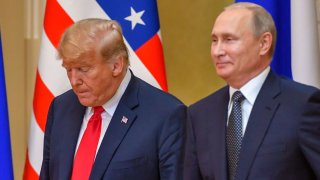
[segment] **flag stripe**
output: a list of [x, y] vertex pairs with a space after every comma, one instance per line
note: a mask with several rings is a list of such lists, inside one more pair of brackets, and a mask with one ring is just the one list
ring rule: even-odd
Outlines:
[[43, 82], [54, 96], [57, 96], [71, 88], [64, 68], [62, 68], [61, 64], [61, 60], [57, 60], [57, 52], [54, 46], [52, 45], [45, 32], [44, 31], [42, 38], [41, 45], [41, 49], [39, 58], [44, 60], [39, 62], [38, 66], [38, 70], [41, 78]]
[[27, 149], [26, 161], [24, 169], [23, 179], [26, 180], [34, 180], [39, 179], [38, 174], [36, 172], [32, 167], [30, 162], [29, 160], [28, 151]]
[[165, 66], [164, 61], [161, 60], [164, 59], [163, 54], [161, 42], [159, 36], [156, 34], [138, 49], [136, 51], [137, 56], [138, 56], [143, 63], [152, 74], [160, 85], [163, 90], [167, 91], [167, 85], [165, 71]]
[[34, 94], [33, 108], [37, 123], [43, 132], [45, 129], [45, 127], [48, 110], [51, 102], [54, 97], [53, 95], [47, 87], [43, 82], [40, 76], [38, 70], [36, 74], [36, 79], [35, 88], [36, 90]]
[[73, 24], [73, 20], [69, 17], [56, 0], [48, 0], [47, 3], [44, 24], [44, 28], [52, 44], [56, 47], [57, 47], [61, 36], [67, 27], [68, 27]]
[[43, 142], [44, 134], [40, 127], [38, 125], [35, 119], [34, 113], [32, 113], [32, 115], [30, 125], [30, 129], [29, 140], [31, 137], [33, 141], [29, 141], [28, 154], [29, 160], [31, 165], [37, 174], [41, 173], [40, 172], [42, 160], [43, 150]]
[[84, 19], [89, 18], [95, 18], [110, 19], [110, 18], [106, 13], [99, 5], [96, 1], [80, 0], [76, 0], [78, 1], [61, 1], [59, 2], [61, 6], [74, 22]]

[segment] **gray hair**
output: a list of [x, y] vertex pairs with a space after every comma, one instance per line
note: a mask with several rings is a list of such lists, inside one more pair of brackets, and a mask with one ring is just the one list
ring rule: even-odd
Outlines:
[[276, 44], [276, 29], [275, 24], [272, 17], [269, 12], [268, 12], [261, 6], [253, 3], [245, 2], [241, 2], [239, 3], [235, 3], [228, 6], [224, 8], [224, 10], [241, 9], [246, 9], [252, 12], [252, 25], [253, 31], [256, 36], [256, 37], [260, 37], [263, 33], [267, 32], [271, 33], [273, 38], [272, 40], [272, 44], [270, 48], [270, 54], [269, 52], [270, 57], [272, 57], [274, 53]]

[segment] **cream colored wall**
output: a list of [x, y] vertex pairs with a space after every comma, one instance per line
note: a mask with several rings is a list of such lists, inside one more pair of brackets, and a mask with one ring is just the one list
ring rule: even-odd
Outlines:
[[224, 6], [231, 3], [233, 1], [209, 0], [198, 1], [190, 0], [175, 0], [173, 5], [173, 1], [158, 1], [161, 29], [163, 40], [166, 66], [169, 91], [175, 95], [187, 104], [190, 104], [212, 92], [223, 85], [225, 83], [216, 76], [210, 56], [211, 32], [214, 19]]
[[[216, 76], [214, 70], [210, 57], [210, 34], [214, 19], [222, 7], [233, 2], [232, 0], [204, 0], [200, 1], [190, 0], [159, 0], [158, 5], [165, 58], [169, 91], [187, 104], [190, 104], [223, 86], [224, 82]], [[9, 109], [12, 149], [13, 155], [15, 179], [22, 179], [27, 143], [34, 84], [42, 25], [45, 0], [27, 0], [23, 1], [19, 0], [0, 0], [0, 19], [5, 70], [7, 85], [7, 89]], [[317, 8], [320, 6], [319, 0]]]
[[24, 39], [24, 20], [23, 16], [24, 8], [23, 4], [17, 0], [5, 1], [1, 0], [0, 5], [0, 20], [3, 45], [4, 64], [5, 68], [6, 82], [9, 109], [9, 113], [11, 132], [11, 141], [15, 172], [16, 177], [21, 177], [21, 173], [23, 169], [23, 162], [25, 157], [26, 141], [27, 131], [26, 131], [28, 124], [26, 120], [26, 101], [27, 97], [26, 90], [26, 63], [25, 55], [26, 55]]

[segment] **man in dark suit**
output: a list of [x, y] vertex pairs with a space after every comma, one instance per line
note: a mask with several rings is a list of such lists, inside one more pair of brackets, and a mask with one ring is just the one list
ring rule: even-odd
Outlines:
[[44, 140], [44, 146], [43, 161], [40, 175], [40, 179], [73, 179], [77, 180], [81, 179], [134, 180], [174, 180], [182, 178], [182, 158], [183, 124], [186, 117], [186, 107], [176, 98], [148, 84], [135, 76], [128, 68], [129, 63], [127, 49], [124, 43], [120, 26], [114, 21], [98, 19], [88, 19], [77, 22], [64, 33], [59, 45], [58, 52], [73, 89], [57, 97], [52, 101], [48, 115]]
[[279, 77], [269, 67], [275, 46], [276, 34], [275, 26], [271, 16], [266, 10], [259, 6], [251, 3], [238, 3], [227, 7], [217, 18], [213, 27], [211, 53], [217, 74], [225, 80], [228, 85], [189, 107], [188, 112], [184, 180], [198, 180], [202, 179], [213, 180], [257, 180], [261, 179], [284, 180], [299, 180], [320, 179], [320, 93], [318, 89]]

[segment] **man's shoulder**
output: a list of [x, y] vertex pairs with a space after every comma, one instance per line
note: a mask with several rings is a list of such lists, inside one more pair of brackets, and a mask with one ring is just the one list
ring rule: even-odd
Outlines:
[[298, 82], [284, 77], [277, 76], [279, 79], [281, 83], [280, 84], [281, 91], [284, 93], [288, 93], [295, 94], [298, 96], [307, 96], [316, 92], [320, 90], [319, 89], [315, 87]]
[[294, 91], [301, 92], [310, 93], [320, 90], [315, 87], [309, 85], [303, 84], [302, 83], [291, 80], [285, 79], [281, 79], [282, 83], [282, 87], [285, 89], [289, 91]]
[[[316, 93], [319, 94], [319, 89], [316, 88], [305, 84], [300, 83], [288, 78], [277, 75], [276, 73], [270, 72], [259, 93], [260, 94], [268, 94], [281, 101], [291, 103], [295, 102], [296, 105], [302, 104], [307, 101], [312, 96]], [[294, 97], [295, 101], [293, 101], [292, 101]]]
[[78, 104], [80, 103], [77, 97], [77, 96], [72, 89], [69, 90], [55, 97], [52, 101], [53, 103], [54, 101], [55, 106], [61, 106], [66, 107], [71, 105], [72, 104], [76, 104], [74, 103]]
[[135, 77], [134, 81], [135, 81], [136, 86], [137, 90], [137, 98], [139, 102], [139, 106], [144, 108], [147, 112], [147, 108], [148, 109], [152, 111], [157, 108], [157, 111], [165, 112], [170, 111], [177, 108], [186, 107], [184, 103], [176, 97], [173, 95], [160, 89], [149, 84], [143, 80], [139, 78]]
[[140, 85], [140, 87], [141, 95], [152, 96], [155, 98], [160, 98], [164, 100], [167, 100], [179, 102], [181, 103], [181, 102], [178, 98], [173, 95], [158, 88], [151, 85], [143, 80], [139, 78], [137, 78], [137, 80]]
[[224, 87], [218, 90], [203, 98], [191, 105], [190, 104], [190, 109], [196, 109], [200, 108], [201, 109], [208, 106], [213, 106], [221, 104], [223, 102], [224, 102], [228, 101], [229, 95], [229, 87], [227, 86]]
[[77, 98], [77, 97], [73, 90], [71, 89], [69, 90], [68, 90], [65, 92], [55, 97], [54, 99], [59, 100], [75, 99]]

